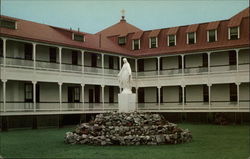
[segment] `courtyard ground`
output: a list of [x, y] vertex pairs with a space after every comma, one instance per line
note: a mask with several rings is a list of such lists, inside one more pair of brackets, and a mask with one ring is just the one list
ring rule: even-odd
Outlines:
[[104, 147], [100, 146], [76, 145], [70, 145], [64, 144], [63, 139], [65, 132], [75, 129], [73, 127], [57, 128], [30, 130], [12, 130], [8, 132], [0, 132], [0, 138], [1, 150], [0, 155], [4, 158], [52, 158], [66, 158], [89, 159], [247, 159], [249, 155], [249, 125], [235, 125], [223, 126], [203, 124], [195, 124], [185, 123], [183, 124], [179, 124], [180, 127], [189, 129], [192, 133], [194, 138], [192, 142], [183, 144], [175, 145], [147, 146], [108, 146]]

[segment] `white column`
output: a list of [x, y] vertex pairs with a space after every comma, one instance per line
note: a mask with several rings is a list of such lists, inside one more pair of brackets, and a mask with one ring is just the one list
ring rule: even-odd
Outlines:
[[101, 58], [102, 66], [102, 73], [104, 76], [104, 54], [101, 54]]
[[158, 72], [157, 73], [159, 77], [160, 73], [160, 57], [157, 57], [157, 65], [158, 69], [157, 67]]
[[32, 43], [33, 48], [32, 50], [33, 52], [32, 51], [33, 55], [33, 69], [36, 69], [36, 43]]
[[185, 85], [180, 86], [182, 87], [182, 103], [183, 109], [184, 111], [185, 99]]
[[3, 40], [3, 65], [5, 68], [6, 64], [6, 39], [5, 38], [1, 39]]
[[33, 87], [33, 111], [36, 112], [36, 85], [37, 81], [32, 81]]
[[237, 104], [239, 110], [240, 108], [240, 84], [242, 83], [236, 83], [237, 87]]
[[211, 88], [212, 84], [207, 84], [208, 88], [208, 97], [209, 107], [209, 111], [211, 108]]
[[181, 55], [182, 59], [182, 75], [184, 75], [184, 55]]
[[62, 49], [63, 48], [59, 47], [59, 67], [60, 73], [62, 70]]
[[136, 110], [138, 110], [138, 89], [140, 88], [136, 87], [135, 86], [136, 90], [136, 93], [135, 91], [136, 95]]
[[6, 112], [6, 84], [7, 80], [6, 79], [2, 79], [3, 85], [3, 111]]
[[239, 49], [237, 49], [235, 50], [236, 54], [236, 70], [238, 73], [239, 67]]
[[161, 96], [160, 88], [161, 90], [161, 86], [159, 86], [157, 87], [158, 91], [158, 110], [160, 110], [160, 106], [161, 102], [160, 100], [161, 98], [160, 94]]
[[81, 61], [82, 69], [82, 73], [84, 73], [84, 51], [82, 49], [81, 54]]
[[119, 67], [120, 71], [122, 67], [122, 58], [123, 57], [119, 56]]
[[83, 111], [84, 109], [84, 88], [85, 84], [82, 83], [81, 86], [81, 88], [82, 92], [81, 90], [82, 94], [81, 92], [82, 103]]
[[210, 56], [211, 52], [207, 52], [208, 58], [208, 73], [210, 73], [211, 69], [210, 64], [211, 66], [210, 61]]
[[104, 100], [105, 102], [104, 95], [104, 91], [105, 85], [101, 85], [102, 91], [102, 101], [103, 111], [104, 109]]
[[135, 67], [136, 77], [136, 79], [138, 75], [137, 72], [138, 72], [137, 59], [135, 59]]
[[59, 106], [60, 112], [62, 109], [62, 85], [63, 83], [62, 82], [58, 82], [59, 88]]

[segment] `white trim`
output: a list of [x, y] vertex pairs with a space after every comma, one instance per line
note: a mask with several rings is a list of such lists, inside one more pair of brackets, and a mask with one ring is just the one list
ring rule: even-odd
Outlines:
[[228, 27], [228, 40], [232, 39], [230, 37], [230, 27]]
[[134, 38], [132, 41], [132, 50], [134, 50]]
[[187, 35], [186, 38], [187, 36], [186, 43], [187, 44], [189, 44], [188, 40], [189, 42], [189, 33], [185, 34]]
[[207, 30], [207, 42], [209, 42], [209, 31], [211, 30]]
[[174, 35], [175, 39], [175, 47], [176, 45], [176, 40], [177, 42], [176, 34]]
[[167, 44], [169, 47], [169, 36], [171, 35], [167, 35]]
[[158, 37], [154, 37], [156, 38], [156, 48], [158, 48]]
[[140, 39], [138, 39], [139, 41], [139, 50], [140, 48]]
[[151, 36], [149, 39], [149, 48], [151, 48]]
[[194, 43], [195, 45], [197, 41], [196, 36], [196, 32], [194, 32]]
[[238, 39], [240, 39], [240, 27], [239, 26], [237, 27], [238, 33]]
[[215, 29], [215, 41], [218, 41], [217, 29]]

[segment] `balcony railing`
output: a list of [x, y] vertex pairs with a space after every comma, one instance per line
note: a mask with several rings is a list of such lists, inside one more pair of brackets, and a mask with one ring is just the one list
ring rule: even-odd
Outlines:
[[52, 70], [59, 71], [60, 67], [59, 69], [59, 63], [55, 63], [44, 61], [38, 61], [37, 59], [36, 64], [36, 69], [48, 70]]
[[33, 68], [33, 62], [32, 60], [28, 60], [20, 58], [17, 58], [10, 57], [6, 58], [6, 66], [16, 67]]

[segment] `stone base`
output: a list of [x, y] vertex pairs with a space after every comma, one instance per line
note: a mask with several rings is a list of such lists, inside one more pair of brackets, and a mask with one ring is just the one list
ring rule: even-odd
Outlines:
[[124, 113], [132, 112], [136, 111], [136, 94], [118, 94], [118, 98], [119, 112], [126, 112]]

